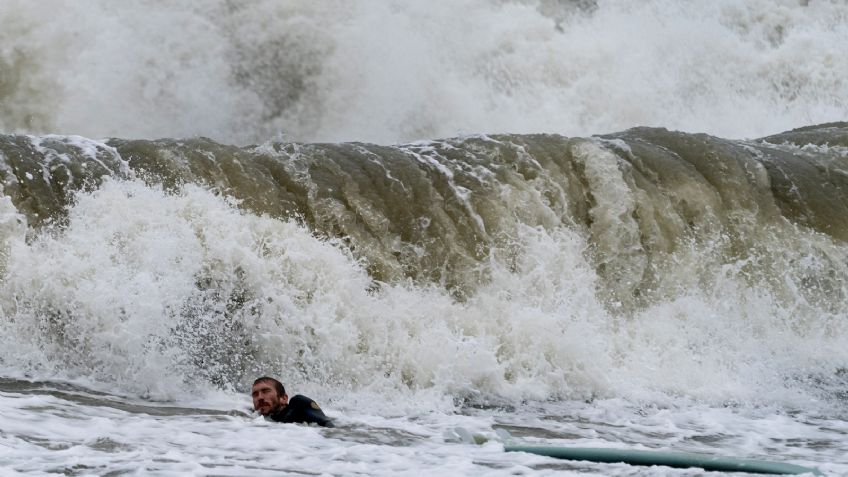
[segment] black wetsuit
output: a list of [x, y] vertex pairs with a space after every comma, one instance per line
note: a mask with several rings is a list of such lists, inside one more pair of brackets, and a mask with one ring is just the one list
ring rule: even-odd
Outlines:
[[275, 422], [290, 423], [314, 423], [324, 427], [334, 427], [333, 423], [323, 412], [315, 401], [303, 395], [296, 395], [288, 400], [288, 405], [273, 413], [266, 416]]

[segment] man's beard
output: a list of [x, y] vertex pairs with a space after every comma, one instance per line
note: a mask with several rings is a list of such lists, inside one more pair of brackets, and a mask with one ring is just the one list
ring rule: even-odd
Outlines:
[[[259, 403], [257, 410], [261, 415], [265, 416], [273, 414], [281, 408], [279, 401], [276, 405], [271, 402], [266, 402], [264, 401]], [[267, 407], [267, 411], [263, 410]]]

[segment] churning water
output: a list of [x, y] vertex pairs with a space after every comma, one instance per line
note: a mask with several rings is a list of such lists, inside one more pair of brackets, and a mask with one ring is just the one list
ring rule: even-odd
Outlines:
[[[0, 9], [0, 171], [0, 468], [9, 473], [91, 475], [153, 474], [510, 475], [702, 475], [700, 471], [566, 462], [503, 451], [497, 441], [478, 447], [448, 442], [444, 433], [457, 425], [492, 436], [497, 427], [534, 441], [586, 447], [655, 448], [785, 461], [817, 467], [832, 476], [848, 473], [848, 122], [848, 76], [848, 6], [843, 2], [618, 1], [300, 2], [10, 2]], [[250, 414], [246, 391], [256, 375], [280, 375], [291, 393], [310, 394], [337, 420], [335, 430], [272, 424]]]

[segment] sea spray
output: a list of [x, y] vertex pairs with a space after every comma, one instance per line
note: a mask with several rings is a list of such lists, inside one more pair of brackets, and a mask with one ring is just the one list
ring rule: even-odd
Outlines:
[[658, 126], [735, 138], [755, 137], [806, 125], [845, 119], [848, 108], [848, 63], [843, 47], [848, 41], [848, 7], [842, 0], [798, 1], [731, 1], [653, 0], [636, 4], [620, 0], [582, 1], [509, 1], [465, 0], [448, 3], [393, 2], [392, 7], [368, 3], [288, 1], [229, 2], [224, 0], [179, 2], [149, 1], [124, 2], [119, 9], [103, 0], [85, 6], [56, 1], [8, 0], [0, 14], [0, 129], [10, 132], [80, 134], [89, 137], [148, 138], [206, 136], [225, 143], [256, 144], [282, 132], [289, 141], [365, 141], [386, 144], [475, 133], [557, 133], [571, 136], [606, 133], [636, 126]]

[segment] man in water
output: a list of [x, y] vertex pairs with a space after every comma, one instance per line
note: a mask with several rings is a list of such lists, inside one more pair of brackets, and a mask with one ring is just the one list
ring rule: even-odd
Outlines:
[[281, 382], [271, 377], [260, 377], [253, 382], [252, 395], [254, 409], [266, 418], [276, 422], [291, 423], [315, 423], [324, 427], [334, 427], [332, 421], [325, 415], [316, 402], [309, 398], [301, 395], [296, 395], [289, 399]]

